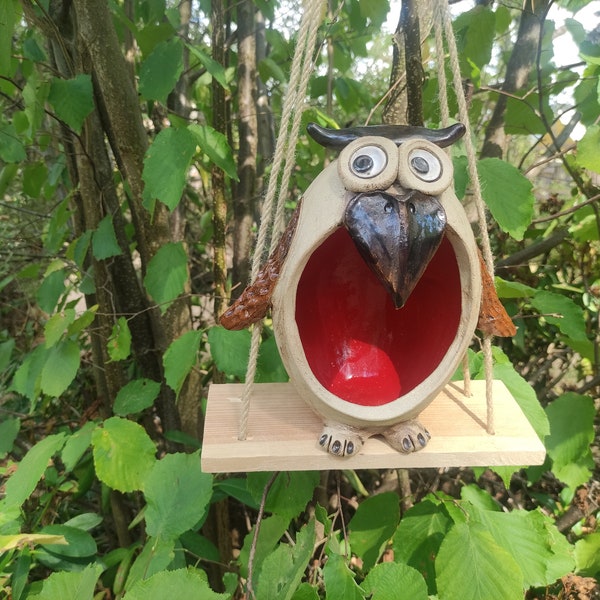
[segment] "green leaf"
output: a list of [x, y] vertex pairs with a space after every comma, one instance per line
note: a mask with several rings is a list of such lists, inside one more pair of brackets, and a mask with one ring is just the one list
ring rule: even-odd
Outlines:
[[459, 55], [462, 61], [466, 62], [469, 61], [481, 68], [490, 62], [493, 43], [495, 35], [495, 14], [488, 8], [484, 6], [476, 6], [476, 7], [459, 15], [454, 21], [453, 25], [458, 34], [459, 50]]
[[573, 340], [583, 340], [587, 341], [586, 327], [583, 311], [576, 303], [566, 296], [548, 291], [540, 291], [532, 298], [531, 303], [543, 316], [546, 322], [557, 326], [564, 335]]
[[317, 591], [309, 582], [305, 582], [300, 584], [300, 585], [292, 596], [292, 600], [319, 600], [319, 596]]
[[497, 293], [500, 298], [524, 298], [533, 296], [537, 293], [536, 289], [521, 283], [514, 281], [508, 281], [496, 276], [495, 279], [495, 285]]
[[23, 182], [22, 191], [31, 198], [39, 198], [41, 194], [43, 186], [47, 181], [48, 177], [48, 170], [45, 164], [41, 162], [28, 163], [23, 170], [22, 178]]
[[80, 571], [76, 572], [62, 572], [52, 573], [48, 578], [44, 580], [42, 590], [39, 595], [34, 596], [35, 600], [71, 600], [93, 600], [95, 587], [102, 570], [101, 565], [91, 564]]
[[67, 389], [74, 379], [79, 368], [80, 360], [80, 349], [78, 344], [69, 338], [55, 345], [49, 350], [41, 375], [40, 385], [43, 392], [50, 396], [58, 397]]
[[82, 428], [72, 434], [67, 440], [61, 454], [61, 457], [67, 471], [72, 471], [76, 466], [78, 462], [89, 447], [90, 448], [92, 433], [97, 425], [89, 420]]
[[295, 546], [281, 543], [277, 549], [267, 556], [263, 562], [259, 577], [256, 583], [256, 596], [262, 600], [290, 600], [298, 587], [313, 553], [315, 538], [315, 523], [313, 519], [303, 527], [297, 535]]
[[398, 495], [390, 492], [372, 496], [360, 503], [356, 512], [348, 524], [350, 546], [353, 552], [363, 560], [363, 569], [368, 572], [377, 562], [385, 549], [387, 544], [392, 537], [400, 519], [400, 512]]
[[[254, 565], [255, 573], [259, 573], [264, 559], [271, 553], [278, 543], [286, 530], [290, 520], [277, 515], [274, 515], [263, 519], [259, 531], [256, 546]], [[248, 570], [249, 555], [256, 529], [255, 525], [246, 536], [238, 558], [238, 562], [240, 566], [240, 575], [247, 578]]]
[[160, 307], [160, 312], [164, 314], [173, 301], [184, 291], [188, 279], [187, 256], [182, 243], [167, 243], [160, 248], [149, 262], [144, 282], [147, 291]]
[[513, 600], [523, 597], [522, 575], [519, 566], [512, 556], [495, 542], [491, 534], [482, 526], [476, 523], [460, 523], [453, 526], [444, 538], [435, 561], [438, 593], [440, 600], [453, 600], [459, 598], [463, 600]]
[[424, 499], [409, 509], [402, 518], [393, 538], [393, 545], [395, 560], [402, 561], [416, 569], [424, 575], [431, 593], [435, 593], [435, 571], [433, 558], [437, 555], [439, 548], [446, 533], [452, 524], [443, 504], [437, 504], [428, 499]]
[[274, 335], [271, 335], [261, 343], [259, 353], [255, 378], [256, 383], [281, 382], [287, 382], [289, 378], [280, 356]]
[[590, 446], [594, 438], [594, 429], [593, 425], [595, 413], [594, 402], [590, 397], [572, 393], [566, 393], [556, 399], [545, 408], [550, 424], [550, 434], [546, 439], [546, 446], [548, 454], [553, 462], [553, 471], [556, 477], [574, 489], [588, 480], [594, 465]]
[[477, 167], [482, 189], [482, 195], [492, 215], [502, 229], [517, 240], [522, 240], [524, 234], [532, 219], [535, 199], [532, 190], [532, 184], [515, 166], [496, 158], [487, 158], [479, 161]]
[[246, 478], [236, 477], [230, 477], [230, 478], [216, 482], [215, 485], [215, 492], [223, 493], [256, 510], [258, 510], [260, 504], [250, 493], [247, 488]]
[[86, 310], [69, 325], [67, 329], [67, 335], [77, 335], [87, 328], [94, 321], [96, 313], [99, 307], [98, 305], [94, 305]]
[[19, 418], [14, 417], [7, 417], [0, 421], [0, 458], [4, 458], [8, 452], [12, 450], [14, 442], [19, 432], [21, 423]]
[[591, 170], [597, 173], [600, 173], [600, 154], [598, 150], [600, 147], [600, 125], [593, 125], [586, 128], [586, 132], [581, 140], [577, 144], [577, 163], [583, 167]]
[[575, 556], [578, 573], [585, 576], [596, 577], [600, 576], [600, 532], [596, 532], [588, 535], [579, 540], [575, 544]]
[[111, 361], [118, 361], [123, 360], [129, 357], [131, 350], [131, 344], [132, 338], [126, 317], [119, 317], [114, 325], [113, 325], [110, 337], [107, 341], [107, 350]]
[[17, 470], [8, 480], [5, 485], [4, 502], [4, 508], [21, 506], [34, 490], [45, 471], [52, 456], [62, 449], [65, 442], [65, 433], [60, 433], [47, 436], [30, 449], [20, 462]]
[[103, 517], [96, 513], [81, 513], [65, 522], [64, 525], [75, 528], [85, 531], [90, 531], [100, 525], [103, 521]]
[[12, 383], [11, 389], [28, 398], [32, 403], [36, 400], [40, 393], [40, 381], [42, 372], [48, 351], [42, 343], [27, 354], [23, 361], [15, 373]]
[[163, 357], [163, 363], [166, 382], [178, 395], [185, 380], [191, 370], [197, 362], [197, 354], [199, 349], [201, 338], [201, 332], [197, 330], [192, 330], [187, 332], [172, 342], [166, 351]]
[[13, 125], [11, 124], [0, 123], [0, 159], [7, 163], [15, 163], [23, 161], [26, 159], [26, 154], [25, 149], [17, 134]]
[[175, 540], [171, 539], [167, 540], [148, 538], [142, 550], [132, 564], [125, 583], [125, 589], [128, 590], [135, 587], [138, 582], [145, 580], [160, 572], [165, 571], [173, 562], [175, 555]]
[[75, 78], [67, 80], [56, 77], [52, 79], [48, 97], [48, 101], [53, 107], [57, 117], [77, 133], [80, 133], [85, 118], [91, 113], [94, 108], [93, 90], [91, 76], [87, 74], [79, 74]]
[[[297, 516], [305, 509], [307, 504], [312, 498], [314, 491], [320, 480], [319, 473], [315, 471], [296, 471], [292, 472], [283, 472], [278, 474], [269, 491], [265, 506], [266, 511], [280, 515], [289, 520]], [[247, 488], [258, 502], [261, 498], [265, 487], [273, 474], [269, 472], [247, 473]]]
[[117, 256], [121, 254], [121, 249], [118, 244], [111, 215], [107, 215], [99, 222], [97, 229], [93, 232], [92, 243], [92, 250], [94, 257], [98, 260], [103, 260], [113, 256]]
[[[548, 421], [543, 409], [538, 400], [534, 390], [531, 386], [514, 368], [512, 364], [500, 364], [496, 363], [493, 368], [494, 377], [501, 380], [506, 386], [529, 421], [539, 438], [543, 441], [545, 437], [550, 431]], [[482, 372], [476, 377], [483, 378]]]
[[188, 45], [190, 52], [201, 62], [208, 72], [225, 90], [229, 90], [226, 73], [224, 67], [196, 46]]
[[509, 513], [477, 509], [472, 506], [464, 505], [475, 521], [483, 525], [497, 544], [505, 549], [516, 561], [523, 576], [523, 588], [547, 586], [555, 581], [557, 577], [547, 580], [547, 566], [553, 556], [543, 516], [536, 511], [515, 510]]
[[417, 570], [407, 565], [391, 562], [385, 562], [375, 566], [368, 574], [361, 586], [372, 600], [429, 600], [427, 586], [423, 577]]
[[76, 314], [74, 309], [65, 309], [65, 311], [61, 313], [56, 313], [49, 318], [44, 327], [45, 344], [48, 349], [53, 346], [59, 341], [63, 334], [74, 321]]
[[179, 538], [182, 545], [188, 552], [196, 557], [204, 559], [208, 561], [220, 562], [221, 559], [219, 551], [212, 541], [211, 541], [204, 536], [194, 531], [186, 531]]
[[212, 476], [200, 471], [199, 452], [191, 454], [176, 453], [167, 455], [155, 463], [145, 482], [144, 495], [148, 506], [145, 515], [147, 531], [149, 535], [166, 539], [175, 539], [198, 523], [204, 516], [208, 508], [212, 493]]
[[230, 331], [221, 326], [215, 326], [208, 330], [208, 339], [211, 354], [218, 369], [228, 375], [235, 376], [243, 380], [245, 378], [251, 341], [251, 334], [248, 330]]
[[98, 478], [111, 488], [124, 492], [143, 490], [145, 482], [155, 463], [155, 445], [142, 427], [134, 422], [118, 417], [111, 417], [93, 431], [92, 440], [94, 462]]
[[155, 100], [166, 105], [168, 96], [175, 86], [183, 70], [183, 45], [179, 37], [173, 37], [156, 45], [150, 55], [145, 59], [140, 68], [139, 83], [139, 90], [142, 97], [147, 100]]
[[170, 571], [160, 571], [147, 579], [138, 581], [126, 594], [127, 600], [148, 600], [169, 598], [191, 600], [230, 600], [230, 595], [225, 593], [221, 594], [213, 591], [209, 586], [205, 573], [190, 567], [186, 570], [182, 569]]
[[226, 136], [207, 125], [192, 124], [187, 129], [194, 134], [197, 144], [213, 163], [223, 170], [227, 176], [236, 181], [239, 181], [237, 173], [236, 165], [232, 150], [227, 140]]
[[189, 129], [169, 127], [160, 131], [146, 152], [142, 177], [145, 184], [144, 193], [144, 206], [150, 210], [156, 198], [164, 203], [170, 210], [174, 210], [180, 201], [184, 189], [191, 160], [195, 153], [198, 142], [196, 138]]
[[347, 566], [343, 557], [337, 554], [332, 554], [328, 558], [323, 569], [323, 575], [325, 584], [326, 596], [326, 600], [364, 600], [365, 594], [355, 581], [353, 573]]
[[59, 536], [63, 536], [68, 544], [42, 544], [42, 547], [49, 552], [65, 557], [77, 558], [88, 557], [95, 555], [97, 551], [96, 543], [93, 537], [86, 531], [82, 529], [66, 525], [57, 524], [55, 525], [49, 525], [41, 529], [41, 533]]
[[286, 74], [279, 63], [271, 58], [268, 57], [261, 60], [258, 65], [258, 69], [260, 76], [262, 82], [267, 83], [271, 77], [276, 83], [286, 83], [287, 79]]
[[54, 271], [46, 275], [38, 289], [36, 295], [39, 306], [44, 312], [49, 313], [53, 312], [60, 297], [65, 290], [65, 284], [66, 272], [63, 268], [59, 270]]
[[115, 399], [113, 407], [113, 411], [116, 415], [125, 416], [138, 413], [150, 407], [158, 396], [161, 385], [159, 382], [144, 378], [140, 378], [130, 382], [120, 389]]
[[16, 343], [14, 338], [10, 338], [0, 344], [0, 373], [2, 373], [8, 366], [10, 362]]
[[461, 499], [466, 501], [481, 510], [496, 511], [501, 511], [501, 505], [486, 491], [474, 484], [470, 484], [462, 487], [461, 490]]

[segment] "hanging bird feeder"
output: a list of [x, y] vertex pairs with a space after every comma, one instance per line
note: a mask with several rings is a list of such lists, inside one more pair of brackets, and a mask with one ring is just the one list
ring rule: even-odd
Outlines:
[[213, 384], [209, 390], [202, 458], [203, 470], [213, 472], [355, 468], [397, 468], [541, 464], [545, 449], [505, 385], [488, 376], [487, 381], [451, 381], [479, 326], [487, 335], [514, 335], [514, 327], [498, 300], [463, 207], [454, 194], [452, 164], [444, 149], [465, 135], [465, 125], [455, 124], [438, 130], [403, 126], [371, 126], [332, 131], [311, 123], [308, 133], [320, 144], [339, 151], [339, 155], [310, 185], [267, 263], [254, 273], [254, 281], [220, 319], [225, 328], [240, 329], [261, 321], [270, 308], [279, 352], [290, 378], [290, 383], [254, 384], [252, 369], [260, 336], [260, 325], [254, 333], [255, 350], [246, 384]]

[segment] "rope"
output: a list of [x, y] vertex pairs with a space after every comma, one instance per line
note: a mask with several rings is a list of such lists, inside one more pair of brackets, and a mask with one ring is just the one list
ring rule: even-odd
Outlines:
[[[313, 52], [320, 23], [324, 0], [304, 0], [305, 9], [301, 21], [295, 51], [292, 62], [289, 85], [283, 103], [281, 121], [263, 208], [263, 216], [259, 229], [251, 270], [251, 280], [255, 280], [260, 270], [269, 232], [271, 232], [270, 251], [275, 248], [278, 237], [283, 229], [286, 192], [294, 165], [295, 149], [298, 138], [309, 80], [313, 67]], [[238, 439], [244, 441], [247, 437], [251, 395], [255, 377], [263, 324], [259, 322], [253, 326], [250, 351], [244, 389], [242, 395]]]
[[[464, 138], [470, 179], [477, 212], [482, 246], [482, 252], [487, 269], [492, 277], [494, 273], [493, 255], [487, 228], [485, 205], [482, 197], [481, 186], [476, 167], [477, 161], [470, 125], [466, 100], [463, 87], [457, 48], [449, 11], [448, 0], [440, 0], [438, 6], [435, 35], [438, 60], [438, 74], [442, 120], [449, 118], [446, 80], [444, 65], [445, 61], [440, 59], [444, 54], [442, 34], [442, 28], [445, 34], [456, 96], [458, 104], [459, 119], [464, 124], [466, 131]], [[492, 337], [485, 333], [483, 343], [484, 366], [486, 386], [486, 409], [487, 413], [486, 426], [487, 432], [494, 435], [493, 374]], [[467, 386], [467, 375], [465, 375], [465, 389]], [[463, 373], [468, 373], [468, 369], [463, 368]]]

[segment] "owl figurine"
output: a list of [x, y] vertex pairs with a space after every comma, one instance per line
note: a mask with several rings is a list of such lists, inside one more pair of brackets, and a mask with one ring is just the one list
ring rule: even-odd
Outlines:
[[323, 450], [340, 457], [356, 456], [367, 438], [379, 434], [398, 452], [408, 453], [424, 449], [431, 435], [417, 417], [450, 380], [478, 328], [496, 335], [514, 335], [514, 326], [498, 301], [463, 208], [454, 193], [452, 164], [444, 149], [465, 134], [461, 123], [437, 130], [422, 127], [381, 125], [329, 130], [311, 122], [308, 133], [320, 144], [339, 151], [339, 157], [327, 166], [307, 189], [279, 242], [257, 278], [221, 316], [221, 324], [228, 329], [241, 329], [263, 318], [271, 307], [274, 332], [284, 365], [297, 392], [323, 420], [323, 427], [314, 440]]

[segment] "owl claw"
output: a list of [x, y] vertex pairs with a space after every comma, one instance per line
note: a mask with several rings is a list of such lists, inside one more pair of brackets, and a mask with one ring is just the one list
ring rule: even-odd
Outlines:
[[355, 456], [361, 449], [363, 444], [363, 440], [356, 430], [347, 426], [325, 426], [318, 440], [319, 446], [334, 456], [345, 457]]
[[382, 434], [390, 446], [399, 451], [406, 454], [418, 451], [424, 448], [428, 443], [431, 438], [431, 436], [427, 429], [423, 427], [419, 421], [415, 419], [399, 423], [391, 427]]

